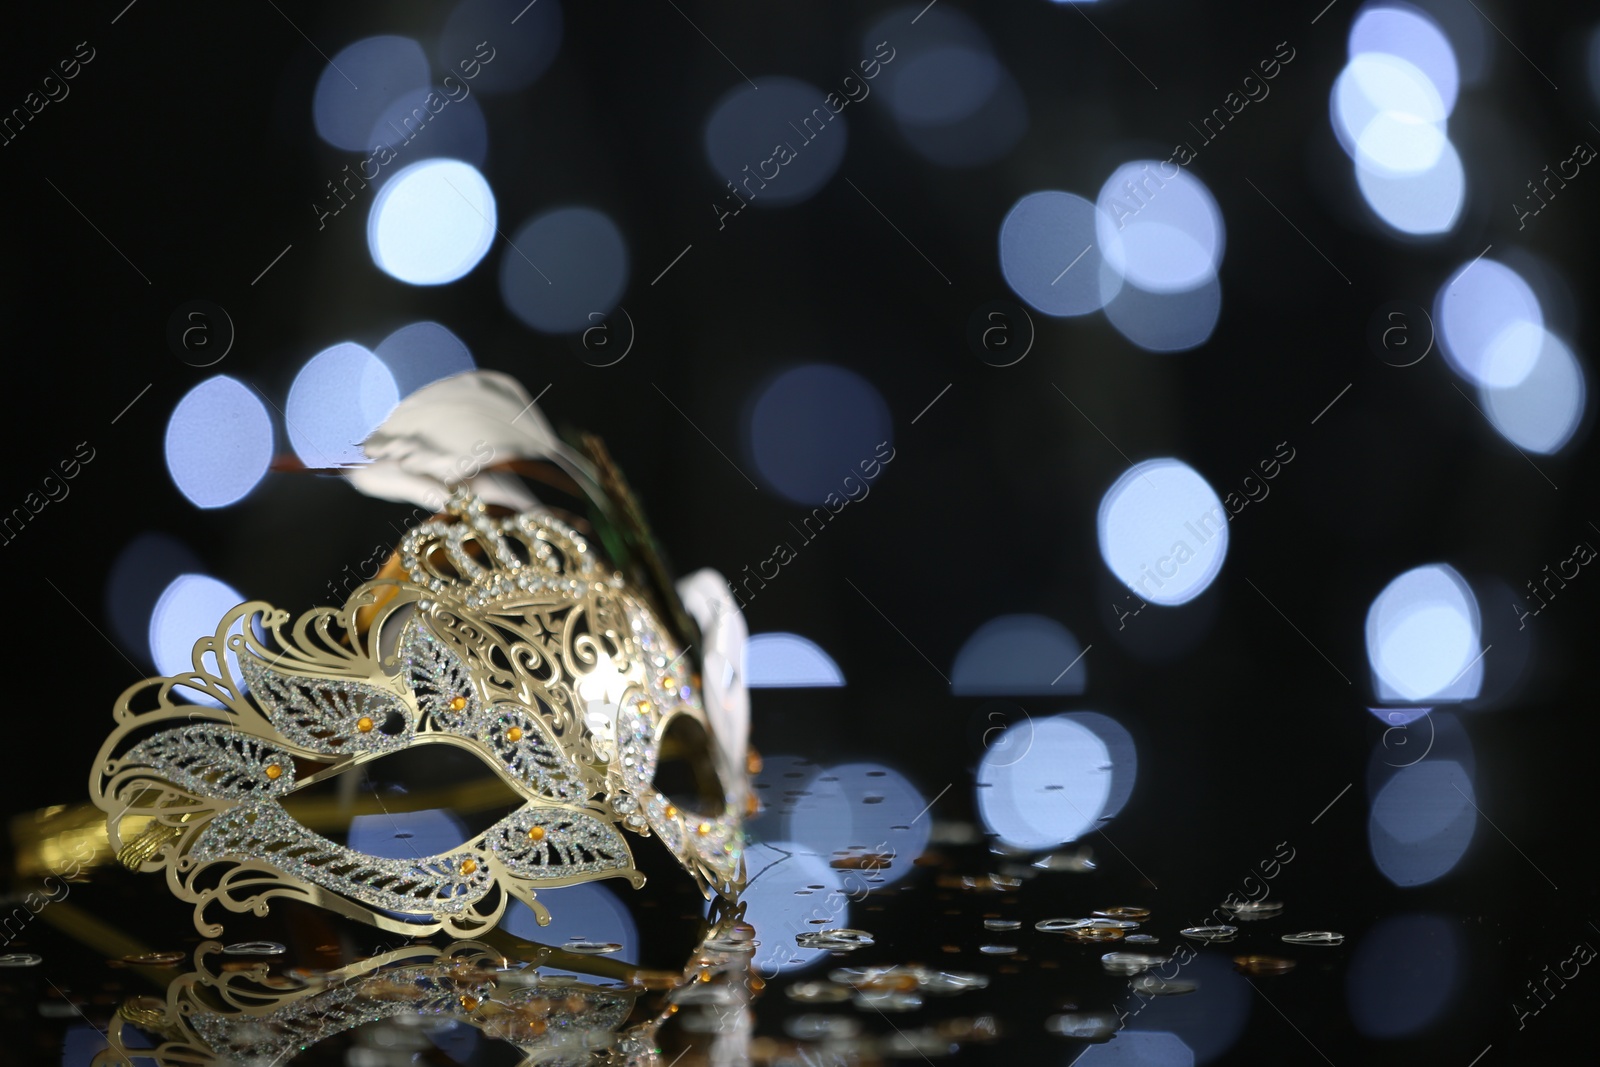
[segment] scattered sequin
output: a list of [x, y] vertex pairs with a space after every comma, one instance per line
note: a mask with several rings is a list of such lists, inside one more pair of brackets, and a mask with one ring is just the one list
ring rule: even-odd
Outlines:
[[846, 968], [837, 969], [829, 973], [830, 980], [863, 989], [916, 990], [934, 994], [950, 994], [985, 988], [989, 981], [987, 976], [973, 973], [936, 970], [918, 965], [873, 967], [864, 969]]
[[1224, 904], [1225, 908], [1240, 920], [1250, 921], [1273, 917], [1283, 910], [1283, 903], [1275, 901], [1247, 901], [1233, 904]]
[[978, 876], [940, 875], [935, 882], [939, 887], [960, 889], [972, 892], [1003, 892], [1018, 889], [1022, 884], [1019, 878], [1004, 876], [996, 874]]
[[1140, 953], [1122, 952], [1110, 952], [1101, 957], [1102, 966], [1110, 973], [1128, 975], [1140, 973], [1158, 965], [1168, 962], [1168, 958]]
[[853, 992], [848, 985], [834, 982], [814, 981], [796, 983], [787, 987], [786, 993], [791, 999], [804, 1003], [838, 1003], [849, 999]]
[[226, 946], [222, 950], [225, 955], [240, 956], [272, 956], [281, 955], [286, 952], [286, 947], [280, 943], [269, 941], [251, 941], [237, 943]]
[[1282, 935], [1282, 941], [1293, 944], [1332, 946], [1341, 945], [1345, 937], [1341, 933], [1330, 931], [1306, 931], [1298, 933]]
[[1083, 873], [1095, 870], [1097, 866], [1092, 859], [1092, 852], [1085, 848], [1073, 853], [1052, 853], [1037, 860], [1031, 865], [1040, 870], [1063, 871]]
[[883, 1012], [908, 1012], [920, 1009], [923, 1004], [923, 998], [919, 993], [895, 990], [874, 990], [858, 989], [854, 998], [855, 1005], [860, 1008], [868, 1008]]
[[622, 944], [607, 942], [593, 942], [579, 939], [567, 942], [562, 946], [565, 951], [576, 954], [591, 955], [604, 955], [619, 952], [623, 948]]
[[184, 962], [187, 958], [186, 953], [174, 951], [160, 952], [136, 953], [122, 957], [122, 962], [135, 965], [160, 966], [171, 966]]
[[861, 1023], [856, 1019], [846, 1015], [830, 1015], [813, 1013], [796, 1016], [785, 1023], [785, 1030], [793, 1037], [800, 1040], [847, 1040], [856, 1036], [861, 1032]]
[[1074, 1012], [1051, 1016], [1046, 1023], [1047, 1031], [1063, 1036], [1088, 1041], [1104, 1041], [1118, 1030], [1118, 1017], [1112, 1012]]
[[796, 943], [801, 947], [839, 952], [851, 951], [874, 944], [875, 940], [872, 934], [862, 930], [846, 928], [835, 928], [818, 931], [807, 931], [795, 935]]
[[1234, 957], [1234, 964], [1239, 971], [1248, 975], [1278, 975], [1286, 973], [1294, 968], [1296, 962], [1286, 958], [1256, 955]]

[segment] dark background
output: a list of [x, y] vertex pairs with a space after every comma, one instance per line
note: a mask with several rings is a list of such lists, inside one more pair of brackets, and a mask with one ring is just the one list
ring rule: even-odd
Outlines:
[[[186, 542], [216, 578], [295, 611], [312, 605], [339, 568], [362, 561], [409, 509], [363, 498], [338, 479], [276, 472], [238, 506], [202, 512], [177, 493], [161, 460], [167, 415], [185, 391], [216, 372], [238, 376], [280, 403], [303, 360], [340, 339], [370, 346], [406, 321], [440, 320], [468, 343], [479, 365], [519, 377], [553, 421], [601, 432], [638, 491], [677, 569], [754, 567], [806, 510], [746, 481], [745, 409], [752, 392], [783, 367], [822, 360], [851, 368], [878, 387], [893, 415], [894, 465], [749, 605], [751, 631], [801, 632], [830, 651], [850, 681], [846, 689], [755, 694], [754, 742], [763, 752], [883, 760], [902, 769], [949, 820], [973, 817], [972, 778], [986, 725], [977, 700], [952, 697], [944, 676], [964, 639], [987, 618], [1022, 611], [1056, 617], [1092, 649], [1082, 698], [1021, 701], [1031, 715], [1089, 707], [1118, 717], [1139, 745], [1139, 783], [1107, 846], [1091, 836], [1109, 886], [1198, 919], [1281, 840], [1299, 849], [1280, 894], [1354, 938], [1385, 915], [1431, 910], [1459, 925], [1468, 950], [1460, 986], [1441, 1022], [1418, 1039], [1362, 1043], [1351, 1032], [1340, 969], [1273, 986], [1276, 1010], [1257, 1004], [1237, 1062], [1456, 1062], [1519, 1063], [1583, 1036], [1600, 981], [1586, 970], [1521, 1032], [1510, 1001], [1594, 931], [1594, 620], [1600, 581], [1586, 573], [1485, 664], [1492, 698], [1463, 710], [1483, 817], [1464, 861], [1437, 883], [1397, 890], [1374, 869], [1366, 843], [1366, 767], [1384, 731], [1373, 714], [1362, 627], [1370, 601], [1398, 572], [1433, 561], [1515, 589], [1595, 535], [1593, 435], [1530, 467], [1461, 396], [1437, 351], [1412, 368], [1386, 366], [1366, 341], [1372, 315], [1390, 300], [1428, 306], [1443, 279], [1486, 246], [1540, 256], [1572, 296], [1547, 318], [1592, 369], [1597, 179], [1585, 172], [1523, 233], [1507, 205], [1600, 118], [1584, 57], [1593, 16], [1579, 5], [1482, 4], [1488, 76], [1463, 92], [1450, 125], [1470, 183], [1464, 218], [1442, 239], [1403, 241], [1368, 216], [1326, 118], [1356, 5], [1342, 0], [1312, 25], [1320, 5], [965, 4], [1028, 99], [1029, 131], [1000, 161], [966, 171], [935, 168], [907, 147], [882, 109], [851, 106], [846, 160], [821, 193], [790, 209], [748, 212], [718, 233], [708, 207], [722, 191], [700, 147], [705, 115], [740, 78], [694, 26], [752, 76], [785, 73], [827, 87], [858, 58], [860, 34], [891, 7], [828, 3], [567, 3], [560, 54], [531, 90], [481, 100], [490, 125], [489, 179], [505, 229], [549, 205], [584, 202], [609, 214], [629, 242], [635, 349], [615, 367], [588, 366], [570, 339], [530, 332], [502, 307], [496, 282], [504, 239], [459, 283], [428, 289], [399, 284], [371, 265], [360, 210], [317, 226], [310, 204], [353, 155], [328, 148], [312, 132], [309, 99], [325, 54], [378, 32], [434, 41], [446, 4], [135, 4], [116, 1], [15, 14], [0, 49], [0, 107], [11, 108], [84, 39], [98, 55], [0, 156], [6, 200], [0, 298], [9, 398], [2, 508], [11, 509], [84, 440], [96, 451], [70, 489], [8, 544], [9, 729], [0, 761], [0, 811], [79, 801], [115, 695], [151, 668], [142, 648], [117, 648], [103, 603], [110, 562], [135, 534], [161, 530]], [[1091, 193], [1126, 158], [1158, 158], [1283, 40], [1298, 56], [1191, 169], [1215, 195], [1227, 225], [1221, 322], [1200, 349], [1164, 356], [1131, 346], [1100, 315], [1035, 321], [1036, 345], [1016, 366], [987, 366], [967, 344], [968, 319], [989, 300], [1015, 299], [998, 270], [997, 229], [1013, 202], [1041, 188]], [[1221, 576], [1194, 605], [1119, 633], [1093, 521], [1102, 494], [1132, 458], [1180, 455], [1223, 493], [1284, 439], [1298, 452], [1265, 500], [1238, 516]], [[224, 363], [200, 371], [176, 358], [165, 339], [173, 309], [197, 297], [226, 307], [238, 336]], [[1065, 1063], [1076, 1049], [1040, 1025], [1064, 994], [1044, 972], [994, 1003], [1022, 1049]], [[927, 900], [883, 913], [884, 935], [914, 939], [939, 917]], [[857, 185], [937, 267], [937, 271], [844, 181]], [[1486, 623], [1507, 629], [1509, 604], [1484, 600]], [[649, 280], [690, 242], [694, 248], [654, 287]], [[1309, 821], [1350, 782], [1355, 788], [1314, 825]]]

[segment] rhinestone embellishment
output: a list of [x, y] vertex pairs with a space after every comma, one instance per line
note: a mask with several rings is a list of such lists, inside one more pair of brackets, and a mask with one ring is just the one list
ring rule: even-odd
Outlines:
[[[742, 808], [728, 799], [719, 810], [682, 811], [653, 785], [662, 737], [673, 718], [688, 715], [710, 730], [697, 688], [668, 668], [684, 651], [619, 575], [607, 573], [577, 531], [544, 511], [494, 518], [478, 502], [459, 496], [450, 503], [458, 521], [435, 520], [409, 530], [398, 549], [406, 579], [376, 581], [356, 590], [343, 608], [318, 608], [297, 618], [257, 600], [232, 609], [196, 647], [194, 673], [148, 680], [122, 694], [113, 731], [97, 761], [92, 795], [108, 815], [114, 847], [140, 871], [167, 870], [173, 891], [195, 905], [196, 928], [212, 938], [223, 930], [203, 913], [213, 904], [265, 914], [273, 897], [297, 896], [399, 933], [473, 936], [496, 923], [510, 899], [521, 900], [548, 922], [537, 888], [611, 876], [642, 884], [626, 835], [659, 838], [707, 892], [734, 890], [743, 879]], [[523, 805], [459, 847], [430, 857], [391, 860], [355, 852], [299, 823], [281, 803], [305, 784], [421, 743], [444, 743], [474, 753], [522, 799]]]

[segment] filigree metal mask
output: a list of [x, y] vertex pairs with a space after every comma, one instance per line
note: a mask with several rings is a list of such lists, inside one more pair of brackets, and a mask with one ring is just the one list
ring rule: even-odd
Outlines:
[[[264, 915], [275, 898], [300, 899], [396, 932], [469, 937], [495, 925], [513, 898], [550, 920], [535, 891], [615, 876], [642, 886], [627, 836], [658, 837], [707, 894], [736, 892], [743, 883], [740, 792], [723, 780], [717, 810], [685, 811], [656, 789], [654, 779], [664, 735], [687, 718], [709, 746], [718, 744], [685, 653], [623, 576], [604, 564], [581, 534], [546, 510], [496, 517], [463, 491], [451, 500], [452, 520], [433, 520], [408, 532], [398, 550], [404, 578], [369, 581], [340, 608], [315, 608], [296, 619], [260, 600], [238, 606], [195, 646], [192, 673], [144, 680], [123, 693], [90, 779], [91, 797], [108, 815], [109, 839], [125, 866], [164, 874], [174, 894], [194, 904], [197, 930], [218, 937], [223, 927], [206, 919], [207, 905]], [[522, 801], [520, 807], [453, 851], [407, 860], [381, 858], [350, 850], [291, 817], [282, 802], [294, 792], [397, 750], [431, 743], [475, 752]], [[708, 765], [742, 765], [723, 752]]]

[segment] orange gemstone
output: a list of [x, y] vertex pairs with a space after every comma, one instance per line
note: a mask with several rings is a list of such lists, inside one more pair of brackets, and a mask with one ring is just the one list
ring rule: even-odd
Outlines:
[[527, 1019], [526, 1027], [529, 1034], [533, 1036], [542, 1036], [547, 1030], [548, 1024], [544, 1019], [538, 1018]]
[[528, 832], [528, 836], [531, 840], [536, 842], [544, 840], [547, 832], [545, 828], [541, 826], [532, 826]]
[[475, 860], [469, 858], [460, 865], [460, 873], [464, 876], [468, 876], [474, 873], [479, 868]]
[[274, 764], [267, 764], [264, 769], [264, 773], [269, 780], [277, 780], [283, 773], [283, 769], [281, 765], [273, 763]]
[[669, 818], [675, 818], [679, 814], [678, 810], [675, 806], [668, 804], [664, 810], [665, 817]]
[[706, 822], [700, 822], [696, 828], [696, 834], [703, 836], [709, 834], [711, 830], [711, 825]]
[[514, 743], [520, 741], [523, 736], [523, 730], [519, 727], [513, 726], [507, 732], [506, 736], [509, 741]]
[[450, 700], [449, 705], [450, 710], [459, 712], [465, 708], [467, 703], [467, 698], [461, 695], [457, 695]]
[[637, 705], [638, 713], [642, 715], [648, 715], [653, 707], [650, 702], [646, 700], [640, 700]]
[[374, 727], [374, 723], [372, 719], [364, 716], [359, 719], [356, 725], [359, 732], [366, 733], [371, 732]]
[[461, 995], [460, 1000], [461, 1006], [467, 1011], [473, 1011], [478, 1007], [480, 1002], [477, 998], [470, 995]]
[[670, 690], [677, 687], [677, 681], [674, 676], [670, 675], [663, 677], [662, 682], [663, 687]]

